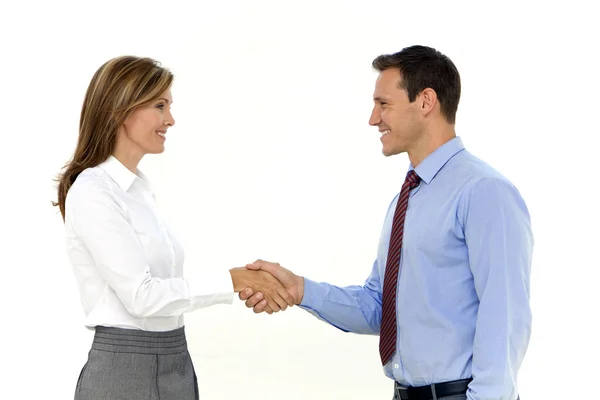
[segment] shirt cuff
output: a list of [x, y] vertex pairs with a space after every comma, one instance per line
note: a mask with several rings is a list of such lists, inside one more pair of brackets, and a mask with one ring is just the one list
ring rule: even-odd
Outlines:
[[233, 304], [234, 292], [233, 282], [229, 270], [223, 271], [211, 271], [211, 273], [200, 276], [195, 276], [185, 279], [188, 284], [190, 299], [193, 303], [197, 301], [204, 304], [208, 303], [215, 304]]
[[299, 306], [315, 310], [319, 310], [322, 306], [324, 300], [328, 292], [327, 284], [321, 283], [316, 282], [307, 278], [304, 278], [304, 292], [302, 300]]

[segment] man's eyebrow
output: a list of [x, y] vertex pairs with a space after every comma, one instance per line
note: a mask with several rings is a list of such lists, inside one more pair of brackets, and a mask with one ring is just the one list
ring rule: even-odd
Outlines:
[[382, 102], [387, 101], [387, 98], [386, 97], [378, 96], [376, 97], [374, 97], [373, 100], [378, 102]]

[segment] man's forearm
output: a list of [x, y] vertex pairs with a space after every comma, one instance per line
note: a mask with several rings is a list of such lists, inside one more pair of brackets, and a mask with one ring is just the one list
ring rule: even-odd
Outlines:
[[305, 278], [304, 289], [304, 297], [300, 306], [316, 317], [346, 332], [365, 334], [379, 334], [381, 319], [381, 304], [377, 294], [362, 286], [340, 287], [326, 283], [319, 283]]

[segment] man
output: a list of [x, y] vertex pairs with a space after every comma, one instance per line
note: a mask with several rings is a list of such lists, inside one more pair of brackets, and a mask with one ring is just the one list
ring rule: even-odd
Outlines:
[[[461, 90], [459, 73], [450, 59], [433, 48], [413, 45], [393, 55], [382, 55], [373, 60], [373, 67], [379, 72], [374, 93], [374, 106], [369, 123], [380, 128], [384, 156], [390, 156], [406, 152], [410, 160], [409, 170], [399, 193], [389, 206], [372, 271], [363, 286], [339, 287], [297, 276], [278, 264], [259, 260], [246, 267], [268, 271], [279, 279], [300, 306], [319, 318], [344, 331], [366, 334], [380, 334], [380, 354], [385, 374], [395, 381], [394, 399], [428, 399], [513, 400], [518, 397], [517, 375], [528, 345], [531, 328], [531, 316], [529, 300], [530, 275], [533, 241], [528, 210], [517, 189], [502, 175], [467, 151], [453, 129]], [[256, 312], [269, 311], [259, 293], [240, 292], [240, 298]]]

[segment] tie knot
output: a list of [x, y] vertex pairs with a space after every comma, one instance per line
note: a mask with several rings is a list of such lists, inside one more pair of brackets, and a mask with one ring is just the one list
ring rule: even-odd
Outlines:
[[420, 178], [414, 170], [410, 170], [407, 174], [405, 181], [405, 183], [409, 183], [411, 187], [415, 187], [420, 181]]

